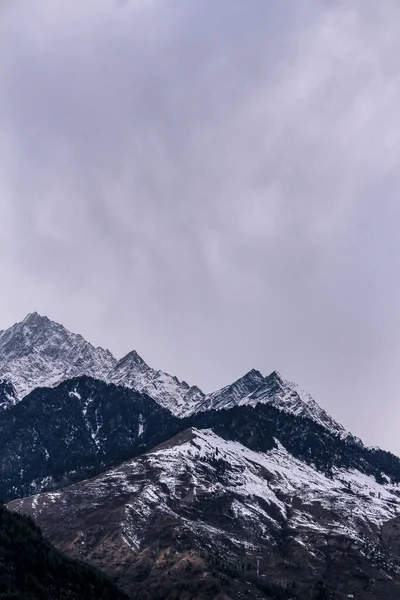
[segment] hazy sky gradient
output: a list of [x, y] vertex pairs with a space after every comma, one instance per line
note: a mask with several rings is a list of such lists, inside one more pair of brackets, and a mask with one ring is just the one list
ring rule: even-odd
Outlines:
[[266, 374], [275, 369], [307, 389], [333, 416], [369, 444], [380, 445], [399, 453], [400, 274], [400, 1], [242, 0], [35, 0], [1, 0], [0, 15], [0, 330], [36, 309], [120, 356], [134, 348], [150, 363], [209, 391], [227, 384], [254, 366]]

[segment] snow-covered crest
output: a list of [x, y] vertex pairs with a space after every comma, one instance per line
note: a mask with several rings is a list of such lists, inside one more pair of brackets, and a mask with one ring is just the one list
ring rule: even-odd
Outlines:
[[54, 322], [49, 319], [35, 312], [30, 314], [21, 322], [14, 325], [0, 334], [0, 377], [12, 382], [20, 399], [36, 387], [52, 386], [63, 380], [85, 374], [100, 378], [104, 378], [117, 361], [109, 351], [100, 348], [96, 348], [89, 343], [80, 335], [72, 333], [60, 324]]
[[180, 416], [188, 411], [189, 406], [193, 408], [204, 396], [203, 392], [195, 386], [190, 386], [185, 382], [160, 370], [156, 370], [147, 365], [135, 350], [118, 361], [108, 350], [94, 347], [79, 334], [72, 333], [63, 326], [35, 312], [26, 316], [24, 320], [4, 331], [0, 332], [0, 376], [14, 385], [19, 400], [37, 387], [51, 387], [65, 380], [84, 375], [91, 376], [118, 385], [123, 385], [145, 393], [176, 415]]
[[178, 379], [178, 378], [160, 370], [156, 370], [148, 366], [135, 350], [119, 361], [107, 375], [107, 381], [114, 384], [127, 386], [147, 394], [176, 416], [183, 416], [186, 414], [190, 414], [197, 405], [204, 397], [204, 393], [198, 388]]
[[309, 418], [325, 428], [332, 433], [346, 439], [362, 443], [349, 433], [316, 403], [313, 398], [296, 384], [286, 380], [276, 371], [265, 377], [258, 371], [252, 370], [234, 383], [206, 396], [191, 412], [199, 412], [209, 410], [216, 410], [227, 409], [237, 406], [267, 404], [296, 416]]
[[152, 368], [134, 350], [118, 361], [108, 350], [94, 347], [81, 336], [70, 332], [63, 326], [35, 313], [31, 313], [21, 322], [0, 333], [0, 376], [13, 384], [19, 399], [36, 387], [56, 385], [61, 381], [82, 375], [88, 375], [118, 385], [126, 386], [147, 394], [177, 417], [186, 417], [201, 411], [224, 409], [244, 405], [268, 404], [295, 415], [308, 417], [337, 435], [356, 441], [349, 433], [320, 407], [309, 394], [303, 391], [295, 384], [283, 379], [276, 370], [266, 377], [254, 369], [233, 383], [206, 396], [197, 386], [192, 386], [167, 373]]

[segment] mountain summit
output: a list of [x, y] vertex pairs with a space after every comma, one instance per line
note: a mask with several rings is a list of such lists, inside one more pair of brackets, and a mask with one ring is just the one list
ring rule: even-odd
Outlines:
[[[34, 312], [27, 315], [24, 320], [4, 331], [0, 331], [0, 379], [10, 382], [15, 389], [16, 397], [21, 399], [34, 389], [40, 387], [52, 387], [63, 381], [85, 375], [111, 383], [128, 387], [147, 394], [176, 416], [183, 416], [190, 413], [206, 396], [198, 387], [192, 386], [165, 372], [151, 368], [134, 350], [118, 361], [109, 351], [99, 347], [95, 347], [78, 334], [72, 333], [62, 325], [53, 321], [46, 317]], [[11, 405], [11, 401], [0, 400], [0, 408], [5, 408]]]
[[117, 361], [108, 350], [96, 348], [89, 343], [80, 335], [72, 333], [63, 326], [36, 312], [27, 315], [24, 320], [0, 333], [0, 378], [10, 381], [13, 385], [20, 399], [35, 388], [43, 386], [51, 386], [63, 380], [86, 374], [100, 379], [104, 378]]
[[205, 395], [197, 386], [190, 386], [185, 381], [181, 381], [176, 377], [162, 371], [153, 369], [147, 365], [145, 361], [140, 357], [136, 351], [132, 351], [118, 362], [107, 375], [107, 381], [114, 384], [126, 386], [147, 394], [176, 416], [184, 416], [194, 411], [199, 403], [204, 399]]
[[193, 412], [202, 412], [212, 410], [226, 410], [238, 406], [255, 406], [259, 404], [265, 404], [299, 417], [309, 418], [332, 433], [344, 439], [350, 439], [354, 442], [360, 443], [360, 441], [348, 432], [317, 404], [310, 394], [301, 389], [298, 385], [283, 378], [278, 371], [274, 371], [269, 375], [265, 377], [258, 371], [253, 369], [234, 383], [208, 395], [198, 404]]

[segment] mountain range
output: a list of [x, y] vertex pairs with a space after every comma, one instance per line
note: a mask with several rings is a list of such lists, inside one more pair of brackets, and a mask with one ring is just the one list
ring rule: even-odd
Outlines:
[[72, 558], [83, 560], [105, 571], [130, 597], [152, 600], [252, 599], [343, 599], [381, 600], [400, 598], [400, 459], [389, 452], [368, 448], [322, 409], [309, 394], [274, 371], [266, 376], [254, 369], [221, 390], [208, 394], [162, 371], [150, 368], [135, 350], [118, 361], [109, 351], [97, 348], [46, 317], [33, 313], [0, 334], [0, 495], [10, 509], [32, 517], [52, 544]]
[[151, 368], [134, 349], [118, 361], [108, 350], [93, 346], [79, 335], [70, 332], [63, 326], [35, 312], [30, 314], [21, 322], [0, 333], [0, 377], [15, 389], [8, 393], [14, 399], [3, 403], [3, 407], [10, 406], [38, 387], [53, 387], [63, 381], [86, 375], [106, 382], [124, 386], [146, 394], [174, 415], [180, 417], [186, 417], [197, 412], [246, 405], [268, 404], [298, 416], [305, 416], [344, 437], [350, 434], [317, 404], [309, 394], [303, 391], [295, 384], [285, 380], [275, 371], [265, 377], [258, 371], [253, 369], [232, 384], [207, 395], [197, 386], [192, 386], [165, 372]]

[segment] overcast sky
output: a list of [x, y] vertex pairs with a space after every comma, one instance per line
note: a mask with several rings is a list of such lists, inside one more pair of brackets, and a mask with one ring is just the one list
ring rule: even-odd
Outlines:
[[400, 2], [368, 0], [126, 0], [0, 0], [0, 330], [36, 310], [121, 356], [134, 347], [148, 363], [210, 391], [233, 381], [253, 367], [266, 374], [275, 369], [308, 390], [325, 409], [367, 443], [400, 452], [399, 356], [400, 352]]

